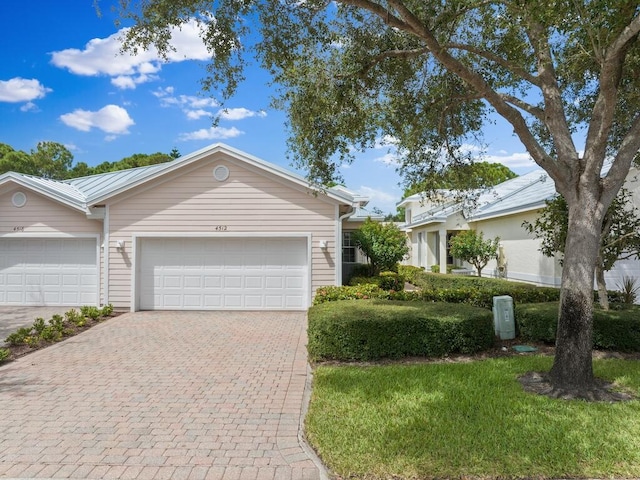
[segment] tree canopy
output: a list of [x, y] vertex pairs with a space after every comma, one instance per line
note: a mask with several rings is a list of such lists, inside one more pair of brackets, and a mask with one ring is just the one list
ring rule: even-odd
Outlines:
[[[547, 171], [568, 206], [568, 226], [555, 359], [548, 377], [551, 395], [599, 398], [602, 393], [594, 379], [592, 365], [592, 284], [602, 225], [607, 210], [622, 185], [640, 146], [640, 52], [640, 5], [630, 0], [335, 0], [282, 1], [226, 0], [211, 3], [197, 0], [120, 0], [120, 17], [134, 24], [126, 35], [126, 47], [133, 50], [154, 45], [166, 53], [171, 47], [171, 30], [195, 19], [212, 57], [203, 90], [228, 99], [243, 77], [243, 68], [253, 55], [270, 71], [278, 91], [275, 103], [288, 111], [289, 145], [294, 162], [308, 170], [310, 179], [322, 184], [338, 175], [340, 165], [353, 159], [355, 151], [386, 141], [399, 153], [400, 169], [407, 187], [451, 166], [469, 164], [483, 147], [483, 128], [496, 114], [502, 117], [538, 165]], [[603, 175], [604, 160], [611, 160], [611, 168]]]
[[363, 253], [369, 261], [370, 271], [370, 275], [376, 275], [383, 271], [388, 271], [395, 270], [396, 264], [406, 256], [409, 250], [407, 242], [406, 235], [397, 226], [392, 223], [381, 223], [367, 218], [361, 227], [351, 233], [354, 243]]
[[29, 153], [14, 150], [10, 145], [0, 143], [0, 174], [12, 171], [52, 179], [61, 180], [138, 167], [152, 165], [169, 161], [180, 156], [175, 148], [170, 154], [158, 153], [151, 154], [135, 154], [115, 162], [104, 162], [94, 167], [90, 166], [83, 162], [73, 163], [73, 155], [64, 145], [54, 142], [41, 142]]
[[476, 162], [474, 163], [447, 167], [441, 172], [431, 172], [421, 179], [408, 187], [404, 193], [404, 198], [411, 195], [438, 189], [458, 190], [471, 189], [482, 189], [492, 187], [518, 176], [514, 172], [504, 165], [498, 163], [482, 162]]
[[482, 277], [482, 270], [488, 263], [492, 259], [497, 259], [497, 254], [499, 246], [499, 238], [489, 239], [485, 240], [483, 232], [478, 233], [474, 230], [463, 230], [452, 237], [450, 241], [450, 251], [453, 256], [469, 263], [475, 267], [478, 277]]

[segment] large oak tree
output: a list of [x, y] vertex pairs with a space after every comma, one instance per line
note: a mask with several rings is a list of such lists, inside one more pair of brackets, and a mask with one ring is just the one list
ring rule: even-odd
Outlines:
[[[134, 25], [128, 32], [126, 48], [145, 48], [154, 45], [164, 52], [171, 48], [171, 30], [194, 18], [201, 23], [202, 37], [212, 55], [203, 87], [212, 94], [229, 97], [242, 79], [243, 69], [252, 52], [271, 73], [279, 92], [275, 103], [289, 111], [290, 147], [294, 160], [308, 169], [310, 179], [323, 182], [337, 174], [337, 165], [351, 158], [354, 148], [371, 146], [379, 138], [391, 138], [402, 159], [401, 171], [409, 183], [448, 164], [465, 163], [473, 150], [462, 146], [482, 143], [482, 129], [495, 113], [504, 118], [536, 163], [548, 172], [568, 206], [568, 227], [555, 360], [549, 376], [555, 394], [593, 397], [597, 392], [591, 361], [593, 278], [604, 214], [621, 186], [640, 145], [640, 62], [638, 39], [640, 20], [637, 1], [619, 0], [277, 0], [216, 0], [120, 0], [120, 17]], [[614, 162], [606, 175], [601, 175], [605, 158]]]

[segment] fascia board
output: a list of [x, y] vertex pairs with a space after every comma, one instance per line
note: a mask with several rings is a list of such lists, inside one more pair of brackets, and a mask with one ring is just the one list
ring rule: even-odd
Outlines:
[[0, 186], [9, 183], [13, 183], [34, 192], [42, 195], [61, 204], [84, 213], [91, 213], [85, 202], [79, 202], [65, 195], [60, 192], [41, 184], [30, 181], [28, 177], [13, 174], [6, 176], [3, 178], [0, 177]]

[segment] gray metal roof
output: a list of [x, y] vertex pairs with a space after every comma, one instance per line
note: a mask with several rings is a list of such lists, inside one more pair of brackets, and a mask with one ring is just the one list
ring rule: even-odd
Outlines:
[[60, 181], [41, 178], [13, 172], [9, 172], [0, 176], [0, 183], [11, 180], [24, 185], [81, 210], [88, 211], [89, 207], [104, 201], [112, 196], [132, 188], [163, 174], [189, 164], [214, 153], [220, 152], [266, 171], [304, 187], [322, 192], [334, 200], [351, 205], [364, 199], [343, 188], [339, 189], [323, 189], [312, 185], [302, 176], [223, 144], [214, 144], [170, 162]]
[[541, 208], [546, 202], [557, 195], [554, 182], [544, 170], [536, 170], [499, 184], [481, 195], [476, 205], [467, 216], [469, 220], [478, 220], [490, 217], [499, 216], [526, 210]]
[[[543, 207], [546, 201], [557, 195], [554, 183], [545, 171], [540, 169], [509, 180], [480, 192], [471, 192], [468, 199], [454, 200], [436, 206], [430, 210], [420, 214], [413, 218], [411, 224], [406, 224], [405, 229], [431, 223], [443, 222], [452, 214], [462, 211], [469, 222]], [[407, 198], [402, 202], [411, 201], [418, 201], [422, 198], [418, 194]], [[451, 197], [456, 196], [455, 192], [450, 192]]]

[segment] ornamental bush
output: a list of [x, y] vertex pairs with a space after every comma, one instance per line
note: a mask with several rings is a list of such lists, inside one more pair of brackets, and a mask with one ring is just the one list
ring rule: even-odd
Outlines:
[[[624, 310], [613, 310], [605, 311], [595, 308], [593, 323], [594, 330], [593, 337], [593, 347], [598, 349], [613, 350], [624, 352], [640, 352], [640, 307], [635, 306]], [[515, 307], [515, 320], [521, 337], [525, 340], [551, 343], [555, 342], [559, 306], [557, 302], [520, 305]]]
[[351, 300], [327, 303], [314, 306], [309, 310], [308, 347], [310, 359], [314, 361], [332, 360], [347, 361], [364, 361], [388, 358], [394, 359], [413, 356], [439, 357], [454, 353], [473, 353], [490, 348], [494, 341], [493, 319], [491, 311], [466, 305], [455, 305], [419, 302], [405, 303], [382, 300], [355, 301]]

